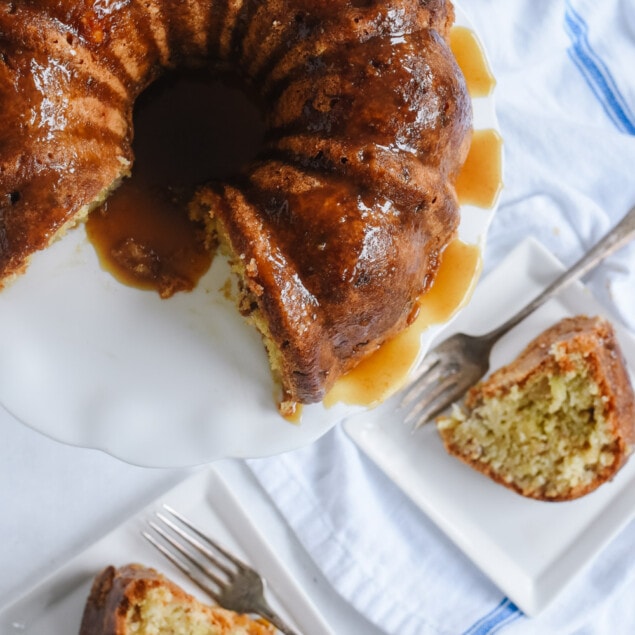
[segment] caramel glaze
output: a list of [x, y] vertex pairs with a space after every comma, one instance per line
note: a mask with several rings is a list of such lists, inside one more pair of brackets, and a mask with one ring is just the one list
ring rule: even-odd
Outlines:
[[199, 195], [198, 205], [225, 227], [235, 257], [250, 264], [245, 285], [269, 327], [271, 340], [281, 355], [281, 378], [289, 400], [318, 402], [336, 379], [406, 325], [419, 295], [431, 286], [443, 249], [457, 231], [458, 209], [453, 183], [468, 150], [472, 109], [465, 84], [447, 43], [454, 10], [446, 0], [339, 0], [317, 3], [313, 0], [204, 0], [95, 3], [91, 0], [0, 1], [0, 170], [0, 278], [21, 270], [31, 252], [44, 246], [103, 198], [130, 171], [133, 105], [139, 94], [167, 68], [200, 66], [208, 60], [233, 64], [264, 101], [266, 136], [260, 156], [235, 177], [215, 184]]

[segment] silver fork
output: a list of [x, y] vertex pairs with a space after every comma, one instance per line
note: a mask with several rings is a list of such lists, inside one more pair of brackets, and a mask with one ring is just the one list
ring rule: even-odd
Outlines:
[[610, 231], [585, 255], [552, 283], [532, 301], [502, 325], [487, 334], [476, 336], [458, 333], [444, 340], [427, 354], [410, 385], [405, 391], [400, 402], [400, 408], [407, 410], [404, 419], [407, 424], [418, 428], [438, 415], [464, 396], [468, 389], [478, 382], [489, 371], [489, 355], [495, 343], [505, 334], [544, 303], [556, 295], [568, 284], [586, 274], [605, 258], [623, 246], [635, 236], [635, 207], [633, 207], [615, 227]]
[[[147, 531], [142, 531], [142, 535], [156, 548], [222, 607], [241, 613], [254, 613], [264, 618], [285, 635], [298, 635], [271, 608], [264, 597], [264, 581], [256, 571], [229, 552], [209, 536], [198, 529], [182, 515], [167, 505], [162, 505], [168, 516], [161, 512], [155, 512], [156, 520], [150, 520], [148, 524], [157, 535], [161, 536], [161, 541]], [[194, 554], [195, 549], [199, 555]]]

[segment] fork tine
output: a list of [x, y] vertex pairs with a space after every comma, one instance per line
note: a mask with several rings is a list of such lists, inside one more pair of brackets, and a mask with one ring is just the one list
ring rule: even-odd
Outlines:
[[[229, 561], [233, 563], [236, 567], [243, 569], [250, 569], [250, 567], [237, 557], [225, 549], [217, 542], [208, 535], [204, 533], [197, 528], [186, 518], [167, 504], [163, 504], [162, 507], [189, 529], [201, 538]], [[209, 551], [207, 550], [202, 552], [209, 556]], [[174, 523], [167, 522], [173, 527], [175, 527]]]
[[434, 349], [427, 352], [419, 365], [415, 370], [413, 376], [412, 381], [417, 381], [424, 375], [432, 369], [435, 365], [439, 363], [440, 358], [435, 349]]
[[[170, 535], [161, 527], [152, 521], [149, 521], [149, 525], [168, 543], [182, 555], [188, 561], [211, 578], [220, 586], [223, 582], [211, 569], [200, 562], [180, 543], [176, 539]], [[224, 567], [222, 563], [210, 557], [204, 553], [205, 556], [209, 558], [210, 562], [226, 575], [230, 576], [231, 572]], [[196, 544], [190, 543], [196, 548]], [[187, 537], [185, 539], [189, 541]]]
[[[220, 561], [212, 551], [204, 544], [195, 537], [189, 534], [160, 512], [156, 512], [156, 516], [172, 531], [184, 540], [200, 553], [206, 557], [220, 570], [227, 576], [231, 576], [232, 572], [224, 563]], [[150, 525], [179, 550], [184, 551], [164, 530], [160, 528], [150, 520]], [[200, 566], [198, 562], [195, 563]]]
[[219, 602], [220, 596], [217, 589], [213, 588], [209, 583], [210, 578], [218, 585], [222, 585], [222, 582], [214, 576], [207, 573], [203, 575], [200, 570], [191, 567], [154, 538], [150, 533], [142, 530], [142, 536], [168, 559], [189, 578], [195, 583], [199, 585], [215, 601]]
[[[454, 362], [445, 362], [439, 361], [434, 367], [415, 382], [407, 391], [400, 403], [401, 408], [405, 407], [414, 402], [424, 402], [434, 397], [437, 392], [444, 389], [449, 382], [453, 381], [460, 369]], [[416, 409], [418, 405], [413, 406]]]
[[428, 399], [449, 382], [453, 381], [459, 370], [457, 366], [453, 364], [449, 365], [440, 363], [434, 367], [425, 375], [418, 380], [406, 393], [402, 399], [400, 405], [401, 408], [407, 407], [414, 402], [424, 401]]
[[430, 387], [426, 390], [419, 393], [419, 399], [415, 402], [406, 415], [404, 419], [407, 424], [411, 423], [415, 419], [419, 419], [422, 413], [427, 412], [430, 408], [431, 404], [437, 404], [440, 400], [444, 400], [447, 393], [452, 387], [456, 385], [456, 381], [453, 376], [449, 376], [442, 381]]
[[417, 408], [410, 412], [406, 418], [406, 423], [413, 424], [413, 429], [416, 430], [432, 420], [454, 403], [462, 398], [466, 391], [465, 387], [454, 382], [447, 385], [431, 399]]

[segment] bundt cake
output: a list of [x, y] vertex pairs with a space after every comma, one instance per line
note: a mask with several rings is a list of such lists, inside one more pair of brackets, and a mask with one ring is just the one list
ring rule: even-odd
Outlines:
[[449, 0], [18, 0], [0, 0], [0, 281], [6, 281], [24, 269], [29, 258], [98, 206], [131, 171], [132, 109], [138, 95], [166, 69], [231, 66], [260, 98], [266, 126], [265, 140], [257, 158], [233, 178], [201, 188], [191, 205], [192, 216], [207, 223], [210, 245], [219, 239], [242, 279], [242, 309], [262, 331], [275, 370], [290, 402], [318, 402], [336, 379], [410, 322], [417, 298], [431, 286], [444, 248], [457, 232], [459, 217], [454, 181], [469, 149], [472, 113], [465, 82], [447, 43], [455, 12]]
[[605, 319], [578, 316], [564, 319], [535, 338], [514, 362], [500, 369], [468, 392], [464, 407], [456, 406], [451, 414], [438, 419], [438, 429], [448, 451], [479, 471], [525, 496], [541, 500], [558, 501], [574, 499], [590, 492], [614, 476], [626, 460], [635, 441], [635, 401], [627, 370], [612, 326]]
[[276, 631], [273, 627], [261, 620], [256, 621], [245, 615], [203, 604], [155, 570], [131, 563], [118, 569], [108, 565], [95, 579], [84, 609], [79, 635], [270, 635]]

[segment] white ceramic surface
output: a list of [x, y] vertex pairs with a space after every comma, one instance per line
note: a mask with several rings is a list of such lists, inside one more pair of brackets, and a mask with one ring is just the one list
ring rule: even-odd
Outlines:
[[63, 635], [78, 633], [84, 605], [94, 576], [108, 565], [120, 566], [135, 562], [156, 568], [202, 601], [212, 603], [202, 592], [142, 538], [140, 532], [162, 503], [167, 503], [188, 517], [199, 527], [263, 574], [268, 581], [269, 589], [267, 596], [273, 608], [293, 626], [305, 635], [332, 635], [330, 630], [303, 589], [298, 586], [285, 566], [269, 546], [266, 539], [234, 496], [225, 478], [212, 468], [200, 471], [161, 497], [73, 559], [40, 584], [0, 610], [0, 632], [4, 635]]
[[[229, 276], [227, 264], [219, 257], [194, 291], [161, 301], [155, 293], [125, 287], [102, 270], [82, 226], [44, 252], [36, 255], [27, 273], [0, 294], [0, 403], [20, 421], [52, 438], [73, 445], [100, 449], [128, 462], [141, 466], [180, 467], [196, 465], [225, 457], [261, 457], [287, 451], [312, 442], [353, 410], [340, 405], [327, 409], [320, 404], [304, 407], [301, 425], [294, 425], [281, 418], [275, 407], [275, 390], [263, 345], [258, 334], [244, 323], [233, 303], [220, 291]], [[482, 246], [495, 209], [464, 208], [460, 234], [463, 241]], [[475, 129], [497, 127], [492, 96], [474, 102]], [[423, 353], [440, 326], [422, 336]], [[457, 9], [457, 23], [469, 27], [469, 19]]]
[[[581, 499], [563, 503], [548, 503], [527, 499], [495, 483], [447, 454], [433, 424], [412, 432], [399, 418], [394, 397], [372, 413], [357, 416], [346, 423], [346, 430], [355, 441], [377, 464], [466, 554], [486, 574], [528, 615], [534, 615], [545, 608], [577, 573], [581, 571], [635, 513], [635, 459], [628, 462], [614, 480]], [[460, 331], [475, 334], [483, 333], [500, 324], [551, 282], [562, 269], [562, 265], [537, 242], [530, 239], [518, 247], [478, 286], [471, 303], [442, 337]], [[606, 314], [585, 286], [574, 284], [533, 314], [504, 337], [493, 349], [490, 368], [495, 369], [512, 360], [532, 338], [564, 316], [580, 314], [601, 315]], [[635, 367], [635, 338], [613, 321], [631, 373]]]

